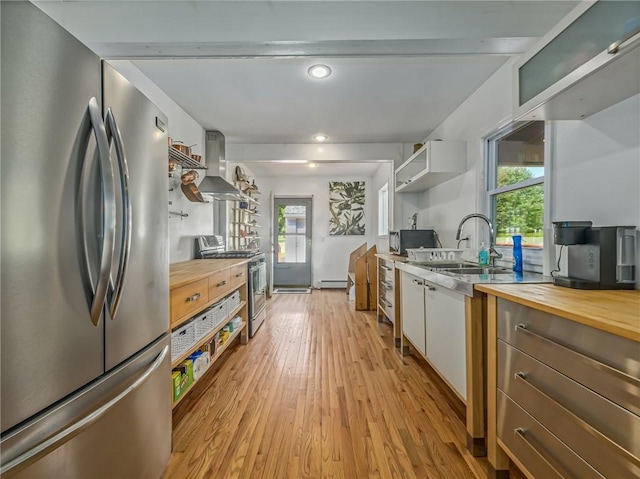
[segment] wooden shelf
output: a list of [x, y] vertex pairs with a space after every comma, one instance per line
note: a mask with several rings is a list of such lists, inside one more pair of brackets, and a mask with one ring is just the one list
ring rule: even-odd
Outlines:
[[217, 352], [211, 357], [209, 366], [207, 370], [198, 379], [193, 381], [189, 388], [185, 390], [177, 401], [172, 404], [172, 409], [176, 407], [188, 394], [194, 386], [194, 385], [198, 383], [211, 368], [212, 366], [219, 358], [225, 351], [229, 346], [239, 335], [246, 326], [246, 322], [243, 322], [240, 327], [234, 330], [226, 341], [222, 344]]
[[247, 213], [253, 216], [261, 216], [260, 214], [249, 209], [245, 208], [238, 208], [234, 207], [230, 209], [234, 211], [242, 211]]
[[176, 360], [172, 361], [172, 369], [178, 365], [185, 359], [211, 339], [246, 305], [246, 301], [241, 301], [241, 303], [218, 325], [211, 331], [201, 338], [192, 346], [186, 351], [177, 358]]

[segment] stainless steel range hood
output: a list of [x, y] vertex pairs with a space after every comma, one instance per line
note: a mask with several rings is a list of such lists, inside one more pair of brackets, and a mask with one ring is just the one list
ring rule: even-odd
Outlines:
[[205, 157], [207, 168], [207, 174], [198, 186], [198, 188], [201, 194], [210, 196], [217, 200], [244, 200], [245, 198], [241, 191], [234, 186], [225, 179], [227, 167], [225, 156], [225, 137], [220, 131], [206, 131]]

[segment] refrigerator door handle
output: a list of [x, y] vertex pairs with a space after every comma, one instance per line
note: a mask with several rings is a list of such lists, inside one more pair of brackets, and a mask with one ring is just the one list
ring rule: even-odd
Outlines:
[[120, 182], [120, 189], [122, 194], [121, 211], [123, 226], [120, 241], [120, 255], [118, 263], [118, 268], [115, 279], [110, 274], [110, 286], [113, 292], [111, 299], [110, 310], [110, 319], [115, 319], [122, 293], [125, 278], [128, 267], [131, 245], [132, 216], [129, 189], [129, 171], [122, 137], [113, 113], [112, 109], [108, 108], [105, 118], [105, 124], [107, 137], [110, 146], [112, 138], [115, 146], [116, 157], [118, 165], [118, 174]]
[[85, 216], [84, 211], [86, 206], [83, 200], [81, 203], [80, 227], [84, 252], [85, 265], [87, 276], [91, 285], [93, 296], [90, 307], [91, 322], [97, 327], [103, 310], [109, 285], [111, 267], [114, 251], [116, 214], [115, 209], [115, 198], [113, 168], [109, 150], [109, 145], [104, 124], [102, 119], [101, 110], [95, 97], [92, 97], [88, 104], [88, 111], [91, 125], [91, 129], [86, 134], [90, 135], [92, 129], [96, 139], [99, 162], [102, 191], [102, 220], [103, 238], [100, 255], [100, 266], [96, 284], [94, 286], [91, 274], [90, 261], [87, 244], [87, 233], [84, 221]]
[[136, 378], [134, 382], [117, 395], [81, 419], [54, 435], [41, 442], [36, 446], [20, 455], [14, 459], [1, 466], [0, 471], [0, 475], [4, 475], [11, 470], [16, 468], [23, 469], [74, 437], [97, 421], [101, 417], [119, 402], [144, 384], [149, 378], [161, 365], [167, 355], [170, 347], [166, 344], [152, 364]]

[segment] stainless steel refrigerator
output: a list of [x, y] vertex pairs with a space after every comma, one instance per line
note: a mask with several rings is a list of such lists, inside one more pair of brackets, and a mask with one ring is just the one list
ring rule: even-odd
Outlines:
[[1, 2], [1, 8], [1, 294], [0, 336], [1, 394], [0, 472], [3, 478], [157, 478], [162, 475], [171, 451], [171, 422], [168, 284], [167, 145], [166, 116], [117, 72], [30, 2]]

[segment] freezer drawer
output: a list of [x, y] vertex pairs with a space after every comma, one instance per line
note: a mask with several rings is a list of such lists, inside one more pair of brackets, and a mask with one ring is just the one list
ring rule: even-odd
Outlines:
[[640, 477], [640, 444], [637, 440], [640, 434], [640, 418], [509, 345], [499, 339], [498, 344], [498, 387], [527, 412], [606, 477]]
[[601, 475], [532, 417], [505, 395], [502, 391], [497, 390], [497, 433], [498, 437], [518, 459], [533, 477], [543, 479], [564, 479], [569, 478], [592, 479], [604, 479]]
[[37, 479], [63, 478], [67, 479], [160, 478], [171, 454], [171, 400], [169, 386], [170, 369], [169, 336], [165, 334], [161, 339], [99, 381], [90, 386], [52, 410], [3, 438], [0, 443], [2, 479]]
[[612, 334], [502, 299], [498, 299], [498, 337], [508, 343], [634, 413], [640, 416], [640, 357], [638, 353], [638, 343]]

